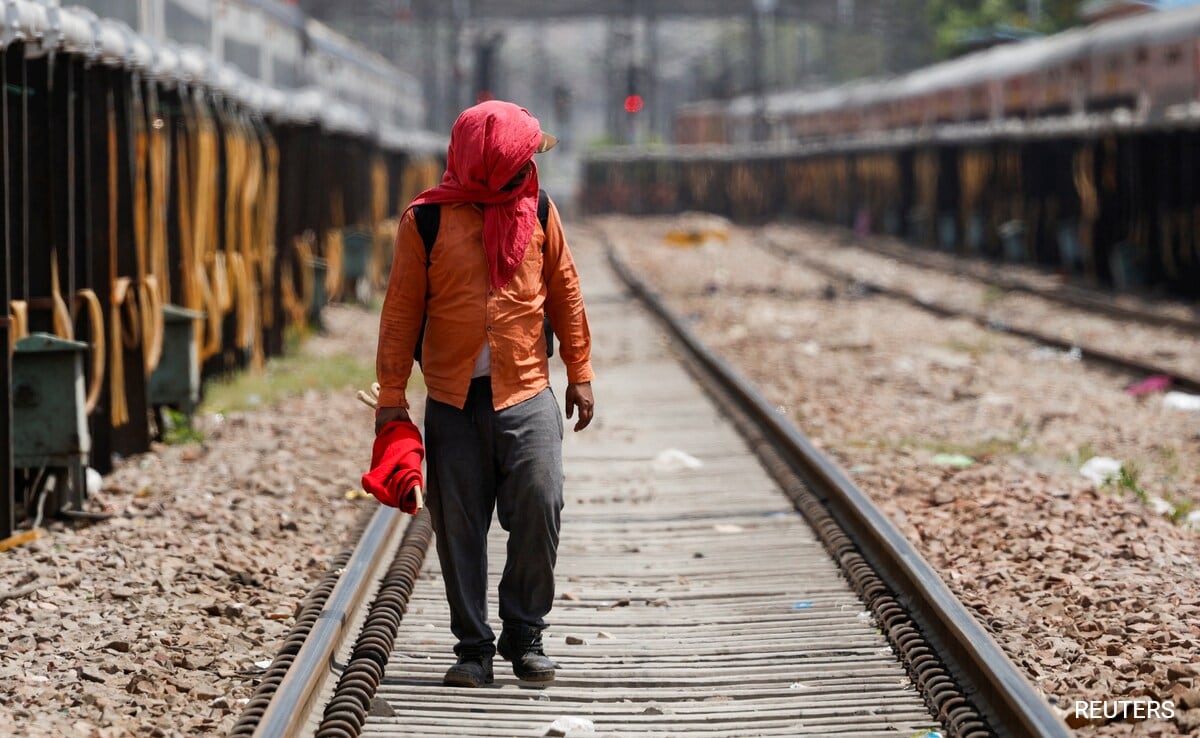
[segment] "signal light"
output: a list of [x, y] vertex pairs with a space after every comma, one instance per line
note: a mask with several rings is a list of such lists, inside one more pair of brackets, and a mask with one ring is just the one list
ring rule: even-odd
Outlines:
[[642, 96], [635, 94], [633, 94], [626, 97], [624, 103], [624, 108], [627, 113], [633, 114], [642, 110], [644, 106], [644, 102]]

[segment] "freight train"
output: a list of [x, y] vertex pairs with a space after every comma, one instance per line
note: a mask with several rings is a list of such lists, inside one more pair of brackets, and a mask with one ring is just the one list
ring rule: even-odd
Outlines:
[[[23, 521], [57, 513], [81, 514], [87, 468], [107, 471], [116, 458], [148, 450], [163, 408], [194, 409], [203, 376], [257, 366], [283, 349], [285, 328], [315, 323], [325, 301], [351, 294], [358, 283], [385, 280], [396, 215], [417, 191], [438, 181], [444, 164], [445, 139], [399, 126], [354, 104], [372, 101], [370, 85], [338, 99], [340, 79], [291, 91], [269, 85], [195, 47], [157, 40], [134, 32], [126, 23], [53, 3], [7, 0], [0, 42], [0, 128], [3, 132], [4, 199], [0, 209], [0, 346], [0, 480], [0, 543]], [[408, 91], [383, 87], [373, 89], [382, 100], [401, 100]], [[267, 7], [266, 0], [240, 4]]]
[[204, 57], [218, 64], [230, 64], [249, 77], [277, 89], [315, 87], [361, 109], [377, 123], [412, 128], [423, 125], [426, 109], [417, 79], [300, 11], [296, 6], [275, 0], [82, 0], [82, 4], [100, 16], [124, 23], [153, 43], [171, 43], [202, 50]]
[[959, 123], [994, 122], [1121, 111], [1131, 125], [1168, 120], [1191, 114], [1200, 103], [1200, 5], [1148, 14], [1068, 31], [1052, 36], [996, 47], [888, 79], [866, 79], [835, 88], [770, 94], [762, 104], [751, 95], [726, 102], [708, 101], [681, 106], [675, 118], [675, 141], [680, 144], [745, 143], [752, 141], [757, 119], [764, 117], [770, 140], [783, 142], [816, 140]]

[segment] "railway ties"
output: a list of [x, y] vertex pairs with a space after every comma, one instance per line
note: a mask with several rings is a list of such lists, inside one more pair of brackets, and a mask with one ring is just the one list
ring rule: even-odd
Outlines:
[[[580, 253], [596, 343], [598, 417], [592, 428], [578, 435], [568, 432], [565, 446], [566, 502], [557, 576], [558, 596], [545, 637], [547, 652], [559, 665], [558, 679], [545, 689], [520, 683], [497, 656], [495, 685], [475, 690], [442, 687], [440, 678], [453, 660], [451, 634], [435, 555], [428, 556], [376, 695], [392, 714], [369, 716], [362, 735], [542, 735], [559, 717], [589, 719], [599, 735], [908, 735], [937, 725], [885, 639], [816, 536], [769, 477], [747, 445], [666, 348], [653, 324], [620, 289], [596, 254]], [[491, 616], [497, 630], [495, 588], [504, 558], [505, 533], [495, 525], [490, 541], [492, 579]]]
[[[477, 689], [445, 688], [441, 678], [454, 659], [448, 612], [425, 514], [397, 525], [394, 510], [380, 511], [364, 536], [376, 547], [361, 545], [325, 604], [313, 604], [315, 624], [301, 647], [276, 659], [283, 680], [264, 679], [234, 735], [338, 738], [412, 736], [539, 736], [581, 725], [602, 736], [706, 735], [914, 736], [936, 729], [953, 738], [1067, 735], [1061, 721], [884, 515], [806, 440], [675, 320], [667, 324], [680, 343], [673, 345], [615, 279], [620, 273], [661, 317], [663, 308], [613, 255], [611, 270], [590, 237], [578, 250], [595, 340], [597, 418], [587, 432], [565, 438], [566, 503], [557, 572], [558, 594], [544, 637], [547, 652], [560, 665], [555, 683], [522, 684], [497, 657], [495, 684]], [[491, 622], [499, 630], [495, 590], [503, 566], [505, 533], [495, 524], [490, 538]]]

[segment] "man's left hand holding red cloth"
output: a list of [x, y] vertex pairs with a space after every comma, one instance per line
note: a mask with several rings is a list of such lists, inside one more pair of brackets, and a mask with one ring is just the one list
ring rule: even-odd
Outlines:
[[405, 513], [415, 514], [423, 507], [421, 463], [425, 455], [420, 431], [405, 414], [395, 419], [376, 418], [385, 422], [377, 431], [372, 457], [371, 470], [362, 476], [362, 487], [385, 505], [398, 508]]

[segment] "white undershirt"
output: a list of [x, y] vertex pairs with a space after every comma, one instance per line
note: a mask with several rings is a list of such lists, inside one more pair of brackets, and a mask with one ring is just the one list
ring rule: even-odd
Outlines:
[[482, 350], [476, 359], [472, 375], [472, 379], [490, 375], [490, 343], [485, 339]]

